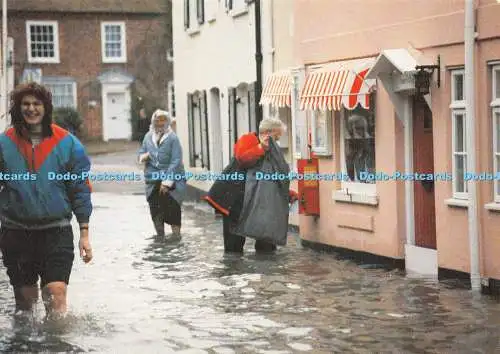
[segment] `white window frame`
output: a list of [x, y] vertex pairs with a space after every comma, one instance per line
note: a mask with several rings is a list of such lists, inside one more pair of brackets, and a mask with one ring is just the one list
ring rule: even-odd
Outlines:
[[[341, 188], [344, 193], [349, 194], [356, 194], [377, 197], [376, 183], [365, 183], [359, 182], [347, 181], [341, 180]], [[344, 138], [345, 130], [345, 109], [342, 109], [340, 113], [340, 154], [341, 172], [345, 175], [347, 175], [347, 171], [345, 157], [345, 136]], [[376, 134], [375, 136], [375, 156], [376, 154]], [[375, 167], [377, 161], [375, 157]]]
[[[43, 80], [43, 84], [48, 86], [57, 85], [65, 85], [70, 84], [72, 85], [73, 95], [73, 105], [68, 108], [78, 109], [77, 104], [78, 101], [77, 96], [77, 85], [75, 81], [71, 80], [55, 79], [55, 80], [48, 78], [49, 79]], [[59, 107], [53, 106], [55, 107], [53, 108], [61, 108]]]
[[[126, 23], [123, 21], [105, 21], [101, 23], [101, 47], [102, 63], [127, 63], [127, 46], [126, 27]], [[113, 26], [120, 26], [121, 38], [121, 53], [122, 53], [121, 57], [106, 57], [106, 34], [105, 27], [110, 25]]]
[[189, 4], [189, 26], [186, 30], [189, 35], [193, 35], [199, 33], [200, 31], [200, 25], [197, 18], [198, 2], [197, 0], [188, 0]]
[[248, 13], [248, 4], [247, 0], [232, 0], [232, 8], [230, 11], [230, 15], [234, 17], [235, 17]]
[[[464, 191], [460, 193], [457, 189], [456, 167], [456, 156], [464, 156], [465, 158], [464, 173], [467, 173], [467, 161], [468, 149], [467, 144], [466, 113], [465, 109], [454, 109], [452, 112], [452, 172], [453, 178], [452, 182], [453, 194], [454, 199], [468, 200], [468, 194], [467, 181], [464, 180]], [[463, 143], [465, 152], [457, 152], [456, 149], [457, 144], [456, 125], [457, 116], [463, 116], [463, 130], [462, 135], [464, 139]]]
[[500, 82], [497, 82], [496, 77], [497, 79], [497, 73], [500, 73], [500, 64], [492, 67], [492, 100], [491, 105], [492, 107], [496, 106], [500, 106], [500, 94], [499, 97], [496, 97], [496, 93], [498, 89], [500, 86]]
[[[455, 157], [459, 155], [465, 156], [464, 174], [467, 172], [467, 166], [468, 150], [467, 141], [466, 114], [465, 107], [466, 109], [465, 98], [465, 71], [461, 69], [451, 71], [451, 104], [450, 104], [452, 124], [452, 177], [453, 175], [452, 184], [452, 193], [454, 199], [467, 200], [468, 198], [467, 185], [467, 181], [464, 181], [464, 192], [460, 192], [457, 190], [456, 165]], [[464, 148], [465, 152], [457, 152], [456, 149], [457, 142], [456, 129], [456, 117], [461, 114], [464, 118], [463, 127]], [[463, 85], [462, 100], [457, 100], [455, 96], [456, 80], [457, 76], [462, 76]]]
[[[28, 62], [31, 63], [56, 64], [60, 63], [59, 38], [58, 21], [26, 21], [26, 34], [27, 52]], [[54, 58], [40, 58], [32, 56], [31, 44], [31, 34], [30, 27], [31, 25], [51, 26], [53, 27], [54, 35]]]
[[[304, 115], [304, 112], [299, 110], [300, 104], [300, 87], [301, 77], [304, 77], [304, 70], [294, 70], [291, 75], [292, 75], [291, 103], [292, 115], [292, 122], [291, 126], [292, 132], [292, 142], [293, 156], [295, 160], [303, 158], [301, 153], [303, 142], [302, 143], [303, 135], [303, 131], [307, 129], [306, 124], [306, 119], [301, 115]], [[296, 143], [298, 139], [300, 143]]]
[[[500, 137], [497, 133], [499, 128], [500, 122], [496, 120], [497, 114], [500, 118], [500, 106], [496, 106], [492, 108], [493, 132], [493, 165], [494, 167], [493, 174], [496, 175], [499, 168], [498, 158], [500, 158], [500, 152], [498, 152], [500, 141]], [[500, 181], [495, 178], [494, 181], [494, 203], [500, 203]]]
[[[316, 155], [321, 156], [332, 156], [332, 149], [333, 131], [332, 124], [334, 115], [332, 111], [328, 110], [322, 111], [316, 110], [311, 112], [311, 140], [312, 150]], [[326, 143], [322, 146], [316, 146], [316, 121], [319, 114], [326, 114]]]
[[206, 22], [214, 22], [216, 19], [219, 8], [219, 0], [205, 0], [205, 18]]
[[[500, 158], [499, 146], [500, 142], [500, 136], [496, 135], [499, 129], [498, 125], [500, 124], [496, 119], [497, 115], [500, 116], [500, 94], [499, 97], [496, 96], [497, 90], [500, 86], [500, 80], [497, 81], [497, 73], [500, 74], [500, 65], [496, 65], [491, 68], [492, 78], [492, 100], [490, 106], [491, 106], [493, 133], [493, 173], [495, 176], [499, 168], [498, 158]], [[494, 178], [494, 203], [500, 203], [500, 181]]]

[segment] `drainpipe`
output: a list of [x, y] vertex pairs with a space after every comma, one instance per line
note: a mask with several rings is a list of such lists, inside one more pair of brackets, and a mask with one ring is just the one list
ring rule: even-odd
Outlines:
[[[268, 77], [273, 74], [275, 70], [274, 55], [275, 50], [274, 45], [274, 11], [274, 1], [267, 1], [266, 6], [267, 4], [266, 14], [266, 18], [265, 22], [268, 28], [266, 35], [267, 37], [267, 48], [265, 48], [265, 52], [266, 56], [264, 62], [267, 72]], [[271, 107], [267, 105], [266, 109], [267, 109], [265, 116], [263, 112], [263, 118], [270, 118]], [[261, 99], [258, 96], [257, 100]]]
[[[464, 35], [465, 57], [465, 93], [467, 128], [467, 172], [476, 175], [476, 166], [475, 123], [475, 92], [474, 71], [475, 33], [475, 11], [474, 0], [465, 0], [465, 22]], [[468, 184], [468, 226], [470, 253], [470, 275], [471, 287], [473, 291], [477, 291], [481, 290], [480, 264], [479, 257], [479, 235], [477, 215], [477, 184], [473, 179], [469, 179]]]
[[2, 100], [1, 104], [6, 115], [3, 118], [3, 122], [0, 124], [3, 130], [7, 129], [8, 123], [9, 112], [8, 111], [9, 102], [8, 97], [8, 87], [7, 62], [9, 53], [8, 52], [8, 47], [7, 40], [8, 42], [7, 4], [7, 0], [3, 0], [2, 3], [2, 87], [3, 85], [2, 94]]
[[256, 68], [256, 86], [255, 90], [256, 122], [257, 129], [262, 119], [262, 108], [258, 101], [260, 99], [262, 90], [262, 64], [263, 58], [262, 51], [261, 28], [261, 0], [254, 0], [255, 22], [255, 38], [256, 48], [255, 56]]

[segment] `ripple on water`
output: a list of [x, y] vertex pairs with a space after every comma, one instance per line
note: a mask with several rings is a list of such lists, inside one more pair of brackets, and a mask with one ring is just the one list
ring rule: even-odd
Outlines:
[[[276, 254], [263, 256], [255, 254], [252, 240], [247, 241], [244, 256], [224, 255], [222, 251], [221, 220], [213, 218], [213, 213], [195, 204], [185, 204], [183, 241], [171, 245], [147, 239], [153, 232], [144, 196], [101, 195], [97, 193], [93, 196], [101, 207], [93, 217], [95, 261], [88, 266], [76, 261], [69, 290], [70, 315], [62, 328], [45, 322], [41, 305], [31, 321], [14, 323], [11, 291], [4, 270], [0, 264], [0, 352], [44, 350], [54, 352], [95, 351], [101, 353], [277, 353], [311, 352], [316, 354], [389, 352], [398, 353], [469, 353], [474, 351], [495, 352], [500, 336], [500, 319], [497, 300], [485, 297], [476, 298], [466, 291], [423, 279], [409, 279], [399, 272], [370, 266], [364, 267], [332, 254], [323, 254], [293, 246], [280, 248]], [[121, 206], [120, 212], [116, 213], [116, 204]]]

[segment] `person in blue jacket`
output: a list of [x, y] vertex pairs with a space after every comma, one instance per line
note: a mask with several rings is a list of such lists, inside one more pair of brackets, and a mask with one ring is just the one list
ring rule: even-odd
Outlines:
[[145, 136], [141, 147], [138, 152], [139, 162], [144, 164], [144, 171], [146, 186], [146, 195], [150, 210], [150, 214], [155, 228], [157, 239], [165, 239], [164, 223], [171, 225], [173, 239], [180, 239], [182, 216], [181, 206], [185, 195], [186, 185], [186, 177], [183, 162], [182, 148], [176, 133], [170, 128], [170, 118], [168, 112], [161, 110], [156, 110], [152, 116], [150, 130]]
[[[77, 138], [62, 128], [52, 123], [52, 95], [45, 87], [37, 83], [26, 83], [18, 86], [11, 94], [11, 113], [12, 126], [0, 135], [0, 222], [0, 248], [10, 281], [14, 289], [16, 310], [30, 311], [38, 299], [38, 279], [42, 290], [42, 296], [48, 315], [64, 315], [67, 309], [66, 294], [74, 258], [73, 234], [71, 222], [74, 213], [79, 224], [80, 232], [79, 247], [80, 255], [86, 264], [92, 259], [92, 251], [89, 239], [89, 220], [92, 212], [91, 187], [88, 178], [91, 164], [83, 146]], [[65, 175], [73, 178], [60, 179]]]

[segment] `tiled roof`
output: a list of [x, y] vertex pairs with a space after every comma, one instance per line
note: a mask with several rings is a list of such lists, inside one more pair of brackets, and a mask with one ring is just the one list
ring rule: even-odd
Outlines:
[[15, 0], [8, 3], [8, 10], [43, 12], [49, 11], [68, 12], [93, 12], [116, 13], [167, 13], [171, 0]]

